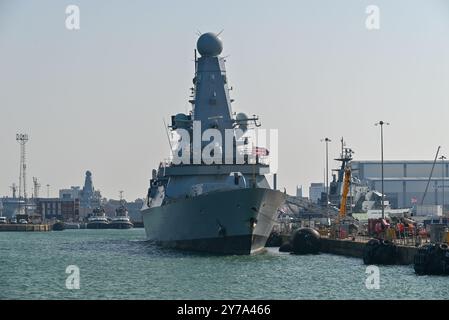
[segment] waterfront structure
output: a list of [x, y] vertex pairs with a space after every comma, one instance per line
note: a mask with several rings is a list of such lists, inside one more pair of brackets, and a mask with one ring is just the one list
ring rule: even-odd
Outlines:
[[16, 140], [20, 145], [20, 164], [19, 185], [19, 198], [23, 198], [26, 199], [28, 194], [27, 193], [27, 186], [26, 181], [27, 183], [26, 174], [26, 143], [27, 143], [29, 139], [28, 134], [23, 134], [19, 133], [21, 134], [16, 134]]
[[73, 186], [69, 189], [63, 189], [59, 190], [59, 198], [62, 199], [80, 199], [81, 197], [81, 190], [79, 186]]
[[64, 200], [75, 200], [79, 201], [79, 213], [80, 217], [84, 218], [92, 214], [94, 209], [101, 206], [101, 194], [99, 190], [95, 190], [93, 184], [92, 173], [88, 170], [85, 174], [85, 179], [84, 184], [82, 189], [78, 186], [73, 186], [69, 189], [63, 189], [59, 190], [59, 199]]
[[26, 161], [26, 144], [29, 139], [28, 134], [17, 133], [16, 136], [16, 140], [20, 145], [20, 162], [19, 185], [19, 199], [24, 200], [18, 202], [18, 209], [17, 207], [18, 214], [22, 214], [27, 215], [28, 213], [28, 203], [27, 199], [28, 195], [27, 191], [27, 187], [26, 168], [27, 170]]
[[36, 213], [40, 216], [42, 220], [49, 220], [53, 219], [65, 221], [78, 221], [80, 214], [80, 203], [79, 199], [71, 199], [49, 198], [35, 198], [36, 208]]
[[318, 203], [321, 198], [323, 192], [324, 193], [325, 192], [325, 188], [324, 183], [311, 183], [309, 187], [309, 200], [313, 202], [314, 203]]
[[326, 159], [325, 174], [325, 184], [326, 182], [325, 189], [325, 195], [324, 202], [327, 207], [329, 203], [329, 162], [328, 145], [332, 140], [327, 137], [325, 138], [320, 141], [325, 142]]
[[[19, 212], [19, 208], [24, 208], [25, 206], [25, 200], [17, 197], [4, 197], [1, 199], [3, 206], [3, 215], [6, 217], [10, 218], [18, 214]], [[29, 208], [30, 204], [28, 204]]]
[[[426, 196], [425, 191], [434, 162], [430, 160], [389, 160], [384, 162], [384, 191], [386, 199], [390, 204], [392, 208], [405, 208], [414, 206], [421, 203], [424, 197], [424, 204], [433, 205], [441, 205], [443, 198], [443, 189], [448, 192], [449, 188], [443, 188], [443, 182], [448, 177], [449, 165], [449, 161], [442, 161], [435, 165]], [[381, 190], [381, 161], [352, 161], [351, 165], [353, 174], [356, 177], [367, 184], [373, 190]], [[445, 204], [445, 213], [449, 206]]]
[[303, 190], [302, 186], [297, 186], [296, 189], [296, 197], [301, 198], [303, 197]]
[[385, 215], [384, 210], [385, 212], [385, 201], [384, 180], [384, 158], [383, 137], [383, 126], [385, 125], [389, 125], [389, 123], [381, 120], [377, 123], [375, 123], [375, 126], [380, 126], [380, 134], [381, 154], [381, 201], [381, 205], [382, 219], [384, 219]]
[[33, 177], [33, 192], [32, 197], [35, 198], [39, 198], [40, 191], [41, 185], [39, 182], [37, 177]]

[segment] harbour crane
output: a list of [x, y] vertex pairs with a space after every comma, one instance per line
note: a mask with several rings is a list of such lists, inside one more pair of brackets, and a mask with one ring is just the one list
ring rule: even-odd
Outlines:
[[344, 180], [342, 194], [340, 206], [339, 214], [340, 219], [344, 219], [346, 215], [347, 207], [347, 199], [349, 191], [350, 180], [351, 176], [351, 168], [347, 165], [344, 172]]
[[436, 154], [433, 162], [427, 183], [423, 196], [421, 200], [421, 205], [425, 204], [424, 203], [425, 197], [426, 197], [429, 185], [430, 184], [434, 169], [436, 162], [438, 158], [439, 152], [441, 148], [441, 146], [438, 146]]

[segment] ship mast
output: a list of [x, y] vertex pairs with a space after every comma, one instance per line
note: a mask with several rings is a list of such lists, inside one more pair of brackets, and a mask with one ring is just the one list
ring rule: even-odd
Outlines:
[[120, 204], [123, 205], [123, 197], [124, 191], [122, 190], [120, 190], [119, 193]]

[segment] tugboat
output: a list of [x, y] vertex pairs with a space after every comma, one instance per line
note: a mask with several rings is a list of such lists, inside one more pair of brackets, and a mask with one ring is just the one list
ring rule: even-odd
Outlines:
[[[197, 49], [201, 56], [197, 58], [195, 50], [195, 71], [191, 99], [192, 109], [189, 114], [179, 114], [172, 116], [168, 134], [172, 152], [171, 159], [160, 164], [157, 170], [153, 170], [146, 202], [141, 211], [148, 240], [160, 245], [173, 248], [224, 254], [251, 254], [263, 251], [277, 215], [278, 208], [284, 203], [286, 195], [276, 189], [276, 174], [270, 171], [270, 164], [266, 162], [274, 155], [264, 146], [255, 144], [251, 138], [252, 129], [260, 126], [258, 116], [249, 117], [243, 113], [233, 114], [225, 66], [225, 58], [220, 56], [223, 48], [222, 42], [215, 33], [205, 33], [200, 36], [197, 42]], [[265, 175], [272, 173], [272, 185]]]
[[93, 214], [92, 216], [88, 218], [87, 227], [87, 229], [105, 229], [109, 228], [109, 222], [105, 214], [105, 210], [101, 207], [98, 207], [93, 210]]
[[133, 224], [130, 220], [126, 206], [124, 204], [123, 195], [123, 191], [120, 191], [120, 205], [116, 210], [116, 215], [112, 220], [110, 223], [110, 228], [113, 229], [128, 229], [133, 228]]

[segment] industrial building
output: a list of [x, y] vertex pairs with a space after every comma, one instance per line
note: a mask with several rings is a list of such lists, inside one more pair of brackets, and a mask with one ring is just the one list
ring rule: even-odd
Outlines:
[[[436, 161], [429, 184], [428, 183], [434, 161], [414, 161], [396, 160], [394, 161], [384, 161], [384, 193], [392, 208], [408, 208], [421, 203], [424, 197], [424, 204], [433, 205], [442, 205], [443, 201], [443, 188], [445, 194], [444, 197], [445, 209], [448, 208], [447, 204], [449, 201], [449, 181], [447, 181], [443, 187], [443, 181], [448, 180], [449, 162]], [[353, 176], [358, 178], [372, 189], [382, 191], [381, 166], [381, 161], [352, 161], [351, 164]], [[427, 192], [425, 194], [427, 183], [428, 185]]]
[[80, 199], [81, 197], [81, 190], [79, 186], [73, 186], [69, 189], [60, 189], [59, 192], [59, 198], [62, 199]]
[[54, 219], [66, 221], [79, 221], [80, 205], [80, 199], [71, 199], [49, 198], [35, 198], [36, 208], [36, 213], [42, 217], [42, 220], [50, 219]]

